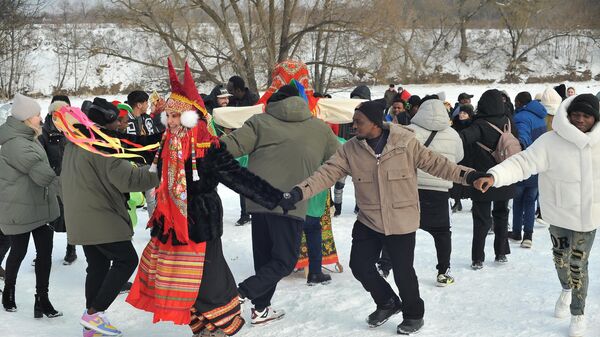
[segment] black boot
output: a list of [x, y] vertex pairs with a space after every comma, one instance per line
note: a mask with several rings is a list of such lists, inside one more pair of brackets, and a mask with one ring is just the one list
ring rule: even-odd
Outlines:
[[71, 265], [77, 258], [75, 245], [67, 245], [67, 247], [66, 254], [64, 258], [63, 265]]
[[62, 316], [63, 314], [62, 312], [56, 311], [50, 302], [47, 293], [43, 294], [35, 294], [34, 313], [34, 318], [42, 318], [44, 314], [49, 318], [53, 318]]
[[320, 284], [325, 285], [330, 283], [331, 281], [331, 277], [330, 275], [321, 272], [317, 273], [309, 273], [307, 279], [307, 285], [312, 286], [318, 284]]
[[334, 203], [335, 212], [334, 213], [334, 217], [336, 217], [340, 215], [341, 215], [342, 205], [341, 203]]
[[240, 218], [236, 223], [235, 225], [238, 226], [242, 226], [250, 222], [251, 220], [251, 218], [249, 214], [242, 214]]
[[399, 298], [395, 297], [389, 300], [383, 305], [378, 305], [376, 310], [368, 316], [367, 321], [368, 325], [373, 328], [381, 325], [387, 321], [390, 317], [400, 312], [401, 310], [402, 303]]
[[9, 312], [15, 312], [17, 311], [17, 307], [15, 301], [15, 288], [13, 287], [9, 287], [5, 285], [4, 290], [2, 294], [2, 303], [5, 310]]
[[424, 320], [422, 319], [404, 319], [401, 324], [398, 325], [397, 329], [397, 333], [403, 335], [409, 335], [409, 334], [418, 332], [423, 326], [424, 324]]

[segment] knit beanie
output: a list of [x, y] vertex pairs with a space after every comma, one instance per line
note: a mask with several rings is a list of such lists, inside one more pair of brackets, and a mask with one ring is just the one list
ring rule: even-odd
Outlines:
[[65, 102], [69, 105], [71, 105], [71, 103], [69, 97], [65, 95], [56, 95], [52, 97], [51, 102], [52, 103], [56, 102], [57, 101], [61, 101]]
[[29, 97], [23, 95], [17, 92], [14, 97], [11, 111], [11, 115], [17, 120], [24, 121], [32, 117], [39, 115], [41, 111], [41, 108], [37, 101]]
[[575, 97], [567, 109], [568, 114], [575, 112], [581, 112], [588, 115], [593, 116], [596, 122], [600, 120], [600, 103], [597, 97], [592, 94], [580, 94]]
[[299, 96], [299, 92], [297, 88], [293, 85], [288, 84], [281, 87], [270, 97], [267, 103], [271, 103], [283, 100], [290, 97]]
[[355, 108], [356, 111], [360, 111], [362, 113], [372, 122], [381, 128], [383, 124], [383, 119], [385, 107], [386, 106], [379, 101], [365, 101]]
[[49, 105], [48, 110], [48, 114], [51, 114], [63, 107], [70, 105], [65, 102], [66, 101], [56, 100]]
[[119, 109], [111, 103], [102, 98], [96, 97], [93, 101], [92, 105], [88, 108], [88, 115], [89, 119], [100, 126], [104, 126], [113, 122], [117, 120], [119, 113]]

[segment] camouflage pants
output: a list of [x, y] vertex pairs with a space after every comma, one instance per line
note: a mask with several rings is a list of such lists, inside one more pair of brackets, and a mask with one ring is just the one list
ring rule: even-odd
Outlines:
[[571, 315], [583, 315], [589, 280], [588, 273], [588, 259], [594, 240], [596, 231], [586, 232], [578, 232], [550, 225], [549, 229], [553, 247], [553, 257], [558, 276], [563, 289], [572, 289], [572, 301], [570, 307]]

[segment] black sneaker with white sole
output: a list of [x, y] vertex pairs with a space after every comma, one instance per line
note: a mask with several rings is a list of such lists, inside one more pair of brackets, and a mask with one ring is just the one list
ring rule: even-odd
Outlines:
[[379, 326], [383, 324], [392, 316], [401, 312], [402, 308], [402, 303], [399, 298], [390, 298], [386, 304], [382, 305], [378, 305], [376, 310], [367, 317], [366, 321], [370, 328], [374, 328]]
[[309, 286], [313, 286], [319, 284], [326, 285], [330, 283], [331, 283], [331, 277], [329, 274], [325, 274], [325, 273], [320, 272], [318, 273], [309, 273], [307, 279], [307, 285]]
[[397, 333], [401, 335], [408, 335], [416, 333], [422, 328], [424, 324], [424, 320], [422, 319], [405, 319], [398, 325], [397, 329]]
[[126, 282], [122, 287], [119, 293], [120, 294], [125, 294], [130, 292], [132, 285], [132, 283], [130, 282]]

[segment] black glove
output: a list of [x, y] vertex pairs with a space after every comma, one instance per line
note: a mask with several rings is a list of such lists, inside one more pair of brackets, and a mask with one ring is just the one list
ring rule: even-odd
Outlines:
[[473, 186], [473, 183], [478, 179], [484, 177], [492, 177], [492, 175], [484, 172], [474, 171], [472, 171], [468, 173], [466, 179], [466, 183], [471, 186]]
[[291, 191], [287, 193], [283, 193], [282, 199], [279, 201], [278, 205], [282, 208], [284, 213], [282, 213], [287, 215], [288, 211], [296, 209], [295, 204], [303, 199], [303, 194], [300, 188], [296, 187], [294, 187]]

